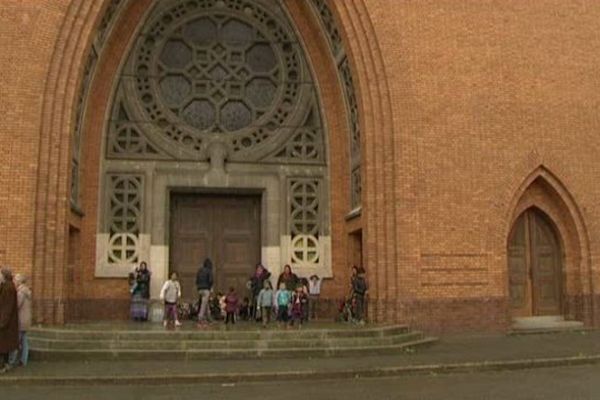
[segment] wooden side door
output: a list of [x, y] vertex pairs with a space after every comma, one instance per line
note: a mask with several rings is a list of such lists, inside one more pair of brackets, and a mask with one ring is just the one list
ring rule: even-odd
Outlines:
[[562, 273], [560, 247], [554, 229], [546, 219], [538, 213], [531, 212], [530, 217], [531, 245], [532, 280], [533, 284], [533, 311], [534, 315], [561, 315], [561, 285]]
[[518, 317], [530, 316], [532, 312], [531, 303], [531, 288], [529, 254], [529, 233], [527, 219], [527, 215], [523, 214], [516, 221], [509, 237], [508, 252], [509, 297], [510, 305], [513, 316]]
[[562, 265], [560, 247], [556, 231], [544, 215], [533, 208], [523, 213], [517, 220], [509, 237], [508, 251], [509, 292], [512, 315], [516, 317], [550, 315], [560, 315], [562, 311], [561, 303], [562, 299]]

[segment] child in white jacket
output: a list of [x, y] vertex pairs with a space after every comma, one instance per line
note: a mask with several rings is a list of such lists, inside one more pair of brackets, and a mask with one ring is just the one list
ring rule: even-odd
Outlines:
[[178, 318], [177, 305], [178, 301], [181, 296], [181, 288], [178, 279], [177, 273], [173, 272], [170, 279], [165, 282], [160, 292], [160, 297], [164, 302], [164, 319], [163, 324], [166, 328], [170, 321], [174, 321], [176, 327], [182, 326]]

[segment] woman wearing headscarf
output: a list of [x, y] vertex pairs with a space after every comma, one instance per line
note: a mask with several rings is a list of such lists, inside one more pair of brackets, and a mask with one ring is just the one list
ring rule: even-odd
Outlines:
[[19, 340], [20, 356], [17, 360], [17, 356], [16, 352], [13, 359], [8, 362], [13, 366], [19, 365], [26, 366], [28, 362], [29, 352], [28, 338], [27, 333], [31, 327], [32, 317], [32, 295], [31, 290], [27, 285], [27, 280], [25, 276], [21, 274], [15, 274], [14, 281], [17, 292], [17, 297], [19, 329]]
[[19, 346], [19, 331], [17, 293], [13, 280], [11, 270], [3, 267], [0, 271], [0, 355], [2, 355], [0, 366], [0, 373], [4, 373], [13, 367], [9, 364], [4, 362], [9, 360], [4, 357], [14, 358]]
[[150, 283], [151, 275], [146, 262], [141, 262], [140, 264], [130, 276], [131, 307], [130, 311], [132, 319], [136, 321], [146, 321], [148, 318], [148, 308], [150, 296]]

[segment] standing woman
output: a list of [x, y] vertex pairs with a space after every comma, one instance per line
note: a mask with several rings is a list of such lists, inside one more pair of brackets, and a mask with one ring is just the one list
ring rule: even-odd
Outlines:
[[265, 281], [270, 278], [271, 274], [261, 263], [257, 263], [255, 267], [255, 272], [250, 278], [249, 282], [249, 286], [251, 294], [251, 317], [255, 319], [257, 322], [259, 321], [258, 316], [259, 313], [257, 309], [258, 300], [258, 296], [260, 292], [264, 286]]
[[279, 287], [281, 283], [286, 283], [286, 289], [290, 291], [295, 291], [299, 283], [299, 279], [297, 275], [293, 273], [290, 265], [286, 264], [284, 267], [284, 270], [280, 275], [277, 282], [277, 287]]
[[16, 358], [10, 361], [11, 365], [17, 365], [26, 366], [28, 362], [29, 349], [27, 333], [31, 327], [32, 317], [32, 313], [31, 309], [32, 305], [32, 296], [30, 288], [27, 285], [27, 280], [25, 276], [21, 274], [16, 274], [14, 278], [15, 286], [16, 284], [19, 324], [19, 329], [20, 359], [16, 361]]
[[11, 369], [12, 365], [4, 362], [4, 356], [9, 358], [7, 361], [14, 359], [19, 347], [19, 331], [18, 316], [17, 293], [13, 280], [11, 270], [3, 267], [0, 271], [0, 373], [4, 373]]
[[150, 282], [151, 274], [147, 266], [146, 262], [141, 262], [138, 268], [134, 271], [130, 289], [131, 293], [131, 318], [136, 321], [147, 321], [148, 317], [148, 309], [150, 294]]

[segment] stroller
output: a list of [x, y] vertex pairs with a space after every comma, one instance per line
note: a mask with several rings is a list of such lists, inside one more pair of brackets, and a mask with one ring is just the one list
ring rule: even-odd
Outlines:
[[350, 296], [341, 301], [338, 307], [338, 315], [336, 319], [337, 322], [354, 322], [354, 314], [353, 312], [355, 304], [354, 305], [355, 299], [351, 296]]
[[193, 315], [195, 315], [194, 312], [194, 305], [186, 302], [180, 302], [177, 306], [178, 317], [180, 321], [188, 320], [192, 319]]

